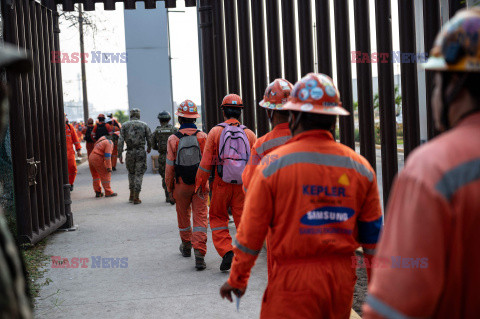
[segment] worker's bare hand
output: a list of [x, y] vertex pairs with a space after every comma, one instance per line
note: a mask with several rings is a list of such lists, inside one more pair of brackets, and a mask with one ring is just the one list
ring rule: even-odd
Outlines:
[[111, 168], [107, 168], [107, 170], [110, 174], [112, 171], [112, 169]]
[[245, 294], [245, 289], [234, 288], [227, 283], [229, 282], [225, 282], [220, 289], [220, 294], [223, 300], [225, 298], [231, 302], [233, 302], [232, 296], [231, 293], [233, 292], [236, 296], [240, 298], [241, 297]]
[[147, 151], [145, 152], [150, 153], [151, 152], [151, 148], [147, 148]]
[[123, 158], [121, 155], [119, 158], [119, 162], [122, 164], [124, 164], [123, 159]]
[[77, 156], [80, 157], [82, 156], [81, 150], [78, 150], [77, 152]]

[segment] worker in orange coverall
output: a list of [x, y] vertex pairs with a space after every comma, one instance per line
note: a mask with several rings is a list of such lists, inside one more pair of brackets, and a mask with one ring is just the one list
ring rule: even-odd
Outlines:
[[110, 197], [117, 196], [117, 193], [114, 193], [110, 186], [111, 180], [111, 174], [112, 170], [111, 161], [111, 156], [113, 148], [112, 136], [102, 136], [95, 144], [94, 148], [88, 159], [89, 161], [89, 165], [93, 181], [93, 187], [97, 197], [103, 197], [104, 195], [102, 192], [102, 185], [105, 192], [105, 197]]
[[[119, 139], [117, 134], [113, 134], [113, 140], [114, 146], [112, 154], [112, 170], [116, 172], [116, 168], [118, 156], [118, 141]], [[112, 113], [108, 113], [110, 114], [107, 114], [108, 119], [107, 122], [111, 127], [113, 132], [120, 132], [121, 126], [121, 125], [116, 118], [114, 118]]]
[[84, 137], [84, 139], [86, 143], [87, 155], [90, 156], [90, 155], [93, 150], [95, 142], [92, 136], [92, 131], [94, 127], [94, 120], [91, 118], [90, 117], [87, 121], [87, 125], [83, 128], [82, 133]]
[[240, 297], [244, 294], [252, 268], [268, 233], [272, 270], [262, 303], [261, 318], [349, 318], [351, 309], [357, 270], [352, 265], [352, 257], [360, 244], [367, 258], [372, 258], [382, 223], [382, 215], [375, 173], [368, 161], [348, 147], [336, 142], [330, 132], [336, 124], [336, 115], [345, 116], [349, 114], [341, 105], [339, 94], [331, 79], [327, 75], [310, 73], [295, 84], [290, 97], [283, 109], [290, 111], [289, 125], [293, 137], [285, 145], [268, 154], [279, 157], [267, 166], [259, 165], [248, 189], [241, 223], [237, 233], [234, 251], [235, 255], [229, 279], [220, 289], [221, 297], [232, 300], [231, 292]]
[[[208, 135], [204, 153], [197, 173], [196, 182], [196, 191], [200, 188], [202, 192], [206, 192], [206, 185], [212, 170], [216, 168], [212, 191], [209, 214], [213, 243], [218, 253], [222, 258], [222, 262], [220, 266], [220, 270], [225, 271], [230, 269], [233, 256], [232, 240], [229, 233], [228, 224], [229, 219], [228, 210], [230, 207], [236, 227], [239, 225], [243, 209], [245, 195], [242, 189], [241, 180], [235, 184], [225, 182], [219, 174], [218, 170], [220, 140], [222, 136], [222, 132], [225, 128], [219, 125], [242, 127], [239, 121], [243, 107], [243, 103], [239, 95], [233, 94], [229, 94], [223, 100], [221, 106], [223, 112], [224, 122], [211, 129]], [[247, 128], [243, 128], [243, 132], [246, 136], [250, 148], [255, 144], [256, 138], [255, 134]]]
[[[179, 231], [182, 242], [180, 246], [180, 251], [184, 257], [190, 257], [193, 243], [195, 258], [195, 266], [197, 270], [203, 270], [207, 267], [204, 259], [207, 249], [207, 216], [208, 212], [207, 203], [208, 191], [204, 190], [200, 193], [195, 193], [195, 180], [197, 171], [206, 142], [207, 134], [197, 129], [195, 122], [199, 115], [195, 103], [190, 100], [186, 100], [180, 104], [176, 113], [179, 122], [181, 126], [178, 132], [168, 138], [167, 145], [167, 153], [165, 173], [165, 180], [169, 197], [175, 199]], [[193, 234], [190, 220], [191, 210], [193, 217]]]
[[377, 258], [390, 261], [388, 267], [374, 268], [364, 311], [364, 318], [479, 318], [480, 256], [477, 252], [480, 241], [480, 44], [480, 8], [460, 11], [442, 27], [424, 69], [435, 71], [435, 85], [432, 96], [432, 112], [436, 129], [445, 132], [431, 141], [415, 150], [408, 158], [404, 170], [398, 175], [389, 198], [385, 228], [378, 246]]
[[75, 151], [76, 150], [78, 156], [81, 157], [81, 145], [77, 135], [75, 129], [72, 124], [69, 124], [68, 120], [65, 113], [65, 129], [66, 139], [67, 159], [69, 179], [70, 189], [73, 192], [75, 177], [76, 179], [77, 169], [75, 154]]

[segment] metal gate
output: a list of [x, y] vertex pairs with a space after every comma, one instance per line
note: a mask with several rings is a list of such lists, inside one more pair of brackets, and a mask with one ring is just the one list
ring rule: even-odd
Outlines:
[[[60, 65], [50, 63], [51, 51], [59, 50], [58, 14], [45, 6], [33, 0], [19, 0], [17, 1], [2, 1], [2, 11], [4, 26], [5, 40], [26, 49], [32, 57], [34, 69], [30, 73], [20, 76], [7, 73], [7, 80], [12, 90], [10, 114], [11, 141], [14, 175], [14, 185], [18, 235], [21, 242], [34, 244], [60, 227], [71, 227], [73, 223], [70, 207], [70, 195], [67, 170], [65, 138], [65, 128], [63, 112], [63, 96]], [[53, 2], [49, 4], [53, 7]]]
[[[256, 102], [260, 101], [267, 83], [267, 76], [271, 80], [282, 76], [293, 83], [309, 72], [320, 72], [332, 76], [332, 45], [330, 21], [330, 0], [199, 0], [199, 24], [202, 61], [203, 103], [207, 115], [206, 126], [210, 130], [220, 119], [218, 104], [227, 93], [240, 93], [248, 109], [244, 118], [244, 124], [256, 131], [259, 136], [268, 132], [268, 123], [264, 112], [257, 112]], [[394, 78], [392, 53], [386, 63], [378, 63], [378, 71], [383, 197], [386, 204], [392, 183], [398, 168], [394, 91]], [[415, 3], [423, 4], [424, 41], [425, 51], [429, 52], [440, 26], [440, 6], [447, 3], [450, 16], [466, 5], [464, 0], [398, 0], [400, 44], [401, 52], [416, 53]], [[350, 0], [333, 0], [335, 38], [333, 40], [336, 50], [337, 81], [343, 104], [353, 115], [352, 81], [349, 12]], [[376, 156], [374, 132], [374, 119], [371, 64], [357, 63], [357, 82], [360, 146], [360, 151], [376, 170]], [[420, 143], [418, 83], [416, 63], [401, 63], [401, 85], [404, 147], [405, 157]], [[376, 39], [378, 52], [392, 52], [391, 0], [375, 0]], [[355, 51], [370, 54], [370, 41], [369, 0], [353, 0], [355, 36]], [[340, 141], [355, 149], [353, 116], [340, 119]], [[430, 99], [433, 81], [432, 74], [427, 73], [425, 83], [420, 83], [422, 89], [426, 88], [428, 138], [435, 136], [430, 109]], [[311, 16], [315, 16], [316, 24], [315, 33]], [[297, 50], [299, 54], [299, 63], [297, 63]]]

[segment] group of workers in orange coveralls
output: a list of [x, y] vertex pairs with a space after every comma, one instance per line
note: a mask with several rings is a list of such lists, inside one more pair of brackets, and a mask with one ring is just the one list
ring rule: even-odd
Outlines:
[[[77, 135], [77, 130], [68, 120], [65, 113], [65, 120], [67, 155], [69, 179], [70, 187], [72, 192], [77, 172], [76, 161], [74, 147], [79, 157], [81, 156], [81, 149], [80, 140], [78, 135], [82, 136], [86, 143], [87, 154], [91, 173], [93, 181], [93, 186], [96, 197], [112, 197], [118, 195], [111, 188], [110, 184], [111, 180], [111, 171], [115, 170], [117, 159], [117, 151], [118, 137], [120, 133], [121, 124], [110, 114], [108, 115], [110, 124], [106, 123], [104, 114], [99, 114], [97, 124], [90, 117], [87, 121], [87, 126], [83, 127], [81, 133]], [[102, 185], [105, 192], [102, 192]]]
[[[386, 223], [384, 227], [375, 171], [366, 159], [334, 139], [337, 116], [351, 115], [342, 105], [339, 92], [329, 75], [310, 73], [293, 85], [284, 79], [275, 79], [267, 88], [260, 106], [265, 109], [272, 125], [272, 131], [257, 139], [254, 133], [239, 122], [245, 107], [240, 96], [233, 94], [226, 95], [220, 106], [224, 120], [207, 134], [197, 129], [195, 122], [199, 116], [196, 104], [189, 99], [182, 102], [176, 112], [180, 125], [179, 131], [168, 138], [165, 176], [168, 195], [175, 199], [180, 240], [180, 254], [189, 258], [193, 247], [197, 271], [205, 269], [207, 228], [210, 223], [214, 247], [221, 258], [220, 271], [231, 270], [228, 280], [220, 287], [220, 296], [232, 302], [232, 293], [239, 298], [245, 294], [252, 268], [265, 242], [267, 246], [268, 284], [262, 300], [261, 318], [350, 318], [357, 264], [356, 249], [362, 248], [369, 284], [369, 291], [363, 314], [365, 318], [476, 318], [480, 297], [478, 293], [480, 256], [473, 253], [480, 240], [480, 85], [480, 8], [459, 11], [439, 34], [425, 68], [436, 72], [432, 104], [432, 111], [437, 130], [446, 132], [413, 152], [395, 182], [388, 202]], [[89, 160], [103, 184], [107, 196], [113, 196], [109, 184], [110, 158], [114, 146], [108, 137], [97, 138], [100, 133], [109, 129], [93, 128], [93, 120], [88, 122], [94, 145]], [[233, 244], [229, 231], [229, 210], [238, 229]], [[73, 157], [73, 144], [79, 152], [78, 139], [67, 133]], [[100, 193], [99, 181], [94, 189]]]

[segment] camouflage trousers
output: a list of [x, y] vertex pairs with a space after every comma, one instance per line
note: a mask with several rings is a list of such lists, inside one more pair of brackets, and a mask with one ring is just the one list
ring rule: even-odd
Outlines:
[[162, 178], [162, 186], [166, 194], [167, 194], [167, 189], [165, 179], [166, 160], [166, 156], [164, 156], [160, 155], [158, 159], [159, 171], [159, 173]]
[[138, 149], [131, 149], [127, 150], [126, 157], [126, 167], [128, 172], [129, 184], [129, 189], [139, 193], [141, 190], [143, 180], [143, 176], [147, 169], [146, 156], [146, 151], [142, 147]]

